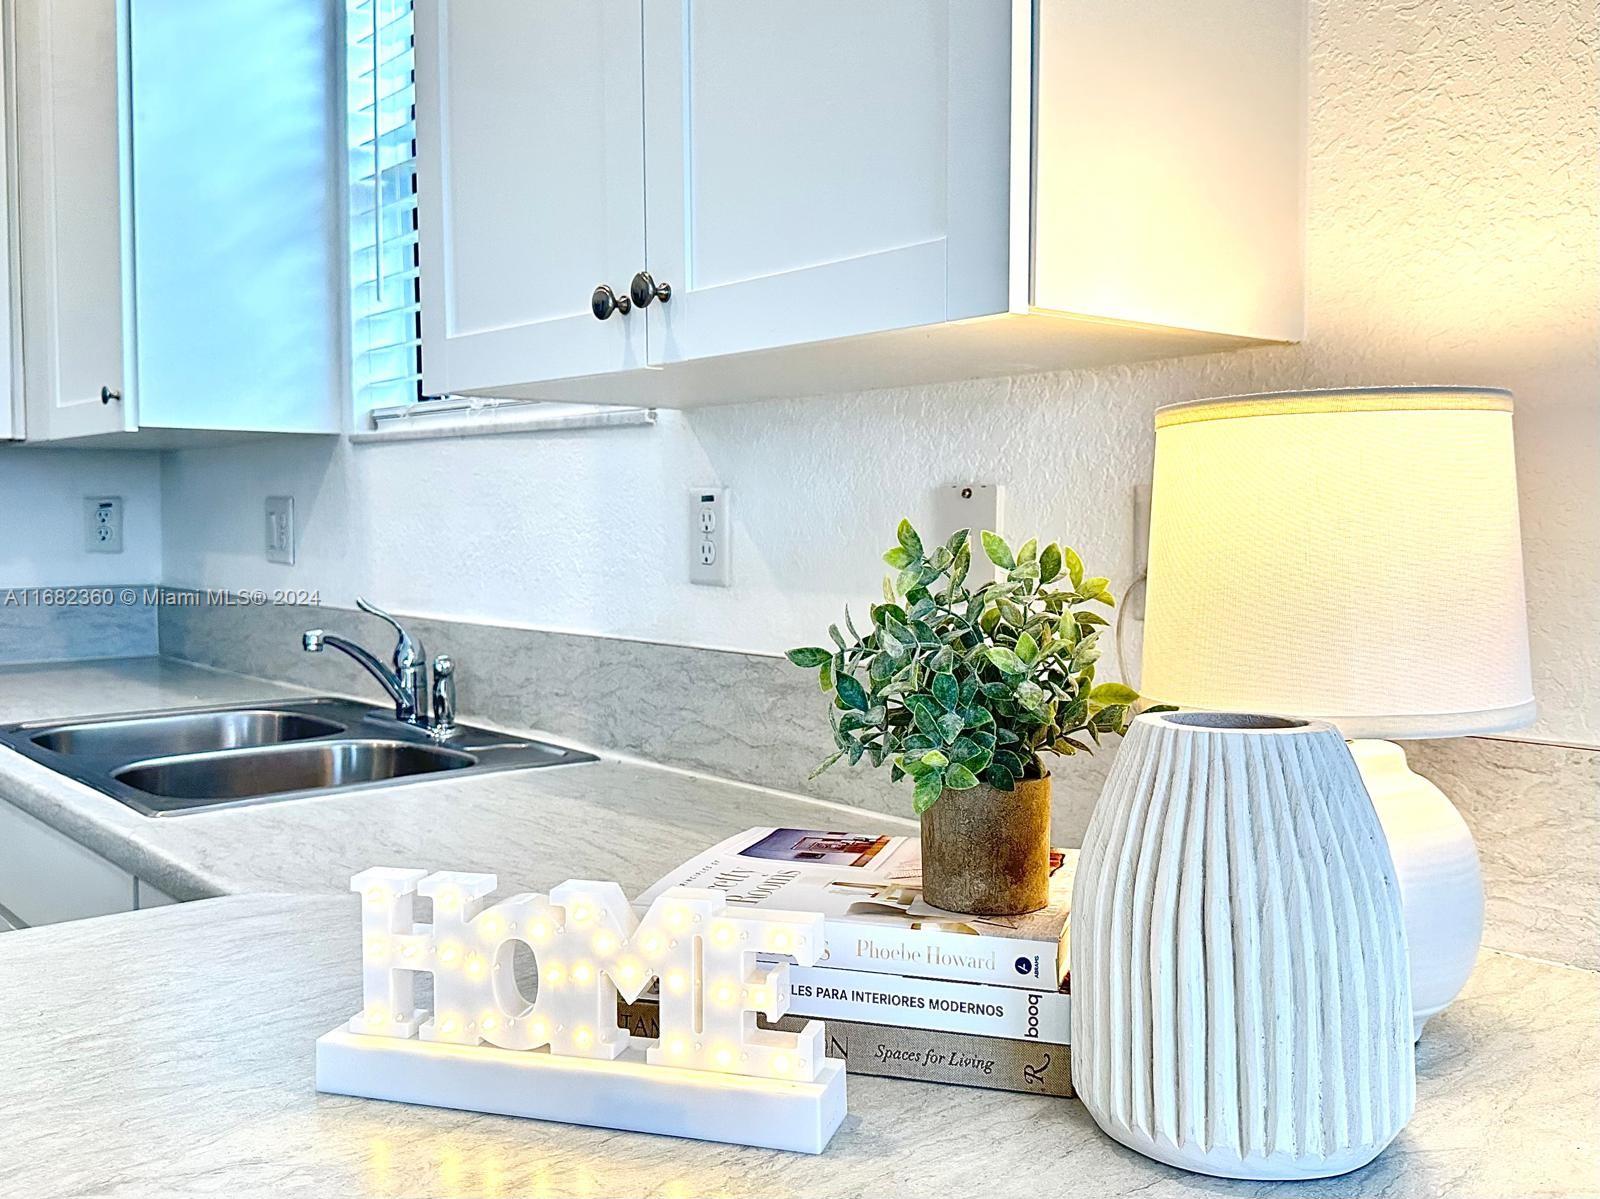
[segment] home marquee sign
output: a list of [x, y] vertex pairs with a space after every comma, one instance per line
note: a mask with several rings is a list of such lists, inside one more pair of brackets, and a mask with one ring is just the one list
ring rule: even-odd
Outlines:
[[[353, 876], [351, 887], [362, 895], [363, 1010], [316, 1043], [316, 1086], [326, 1092], [816, 1153], [824, 1148], [845, 1113], [846, 1087], [842, 1063], [825, 1057], [822, 1024], [809, 1021], [798, 1034], [757, 1027], [757, 1013], [776, 1021], [789, 1005], [788, 962], [758, 963], [757, 954], [813, 965], [825, 950], [821, 914], [729, 908], [720, 892], [676, 887], [658, 897], [641, 919], [614, 882], [568, 881], [546, 894], [519, 894], [490, 904], [496, 875], [375, 867]], [[654, 982], [659, 988], [661, 1037], [651, 1042], [617, 1027], [617, 997], [634, 1002]], [[530, 1003], [513, 976], [513, 954], [518, 943], [532, 949], [540, 981]], [[417, 1008], [416, 980], [423, 971], [433, 976], [432, 1011]], [[416, 923], [417, 897], [432, 901], [432, 924]]]

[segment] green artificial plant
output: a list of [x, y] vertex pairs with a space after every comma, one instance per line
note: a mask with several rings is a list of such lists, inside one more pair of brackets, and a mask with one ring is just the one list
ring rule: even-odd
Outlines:
[[884, 602], [870, 606], [870, 628], [862, 634], [845, 608], [844, 627], [829, 626], [834, 648], [804, 647], [787, 651], [792, 664], [818, 670], [821, 689], [833, 697], [831, 719], [837, 750], [813, 771], [813, 777], [844, 757], [853, 765], [866, 758], [876, 767], [889, 760], [893, 780], [913, 779], [915, 811], [925, 812], [946, 789], [964, 790], [983, 783], [1002, 791], [1012, 791], [1020, 780], [1046, 777], [1040, 754], [1091, 752], [1105, 733], [1124, 733], [1138, 694], [1125, 684], [1094, 682], [1099, 630], [1108, 621], [1088, 605], [1115, 606], [1106, 577], [1086, 577], [1079, 555], [1071, 548], [1029, 540], [1015, 551], [995, 532], [981, 533], [982, 551], [1003, 577], [968, 588], [972, 552], [967, 529], [930, 551], [908, 520], [900, 521], [897, 544], [882, 556], [899, 573], [884, 580]]

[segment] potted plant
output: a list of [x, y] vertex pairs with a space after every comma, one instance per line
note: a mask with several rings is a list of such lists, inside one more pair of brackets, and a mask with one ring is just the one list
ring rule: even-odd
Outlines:
[[1086, 576], [1079, 556], [1070, 548], [1030, 540], [1015, 550], [993, 531], [981, 533], [982, 551], [1003, 576], [969, 589], [972, 549], [966, 529], [929, 551], [910, 522], [903, 519], [885, 561], [899, 573], [884, 580], [884, 602], [870, 606], [867, 631], [859, 631], [846, 607], [843, 628], [829, 627], [833, 648], [814, 646], [787, 651], [791, 663], [818, 671], [821, 688], [834, 699], [830, 715], [836, 747], [812, 777], [839, 761], [889, 763], [892, 780], [911, 779], [915, 808], [921, 819], [924, 896], [939, 908], [973, 914], [1015, 914], [1039, 909], [1048, 901], [1050, 776], [1041, 754], [1072, 755], [1093, 750], [1103, 735], [1125, 731], [1137, 693], [1121, 683], [1094, 683], [1099, 628], [1108, 623], [1091, 605], [1114, 606], [1107, 578]]

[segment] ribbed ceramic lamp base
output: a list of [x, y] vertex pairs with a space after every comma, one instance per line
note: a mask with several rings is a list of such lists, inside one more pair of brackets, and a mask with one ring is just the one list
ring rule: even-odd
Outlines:
[[1086, 834], [1074, 890], [1071, 946], [1074, 1086], [1096, 1122], [1113, 1138], [1159, 1161], [1213, 1175], [1258, 1179], [1313, 1178], [1343, 1173], [1370, 1162], [1406, 1124], [1414, 1104], [1411, 1004], [1399, 890], [1382, 831], [1345, 742], [1330, 724], [1202, 713], [1138, 717], [1125, 740]]

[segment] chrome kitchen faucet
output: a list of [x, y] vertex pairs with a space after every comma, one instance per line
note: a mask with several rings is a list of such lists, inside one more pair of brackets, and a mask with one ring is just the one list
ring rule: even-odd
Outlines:
[[397, 633], [392, 670], [384, 665], [374, 654], [348, 639], [317, 629], [307, 630], [301, 639], [305, 652], [320, 653], [326, 648], [334, 648], [344, 653], [366, 669], [384, 688], [395, 704], [395, 719], [425, 729], [437, 740], [447, 739], [455, 730], [454, 664], [447, 655], [440, 655], [434, 664], [435, 682], [430, 691], [429, 668], [424, 648], [393, 616], [358, 596], [356, 601], [358, 608], [387, 622]]

